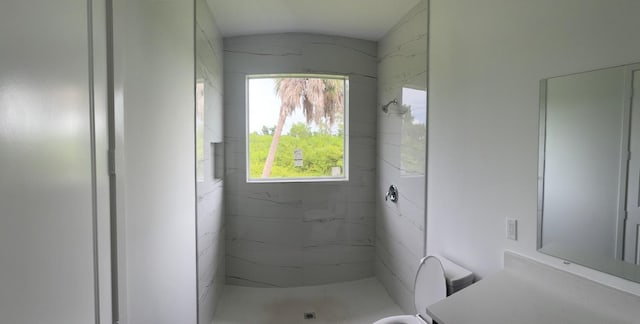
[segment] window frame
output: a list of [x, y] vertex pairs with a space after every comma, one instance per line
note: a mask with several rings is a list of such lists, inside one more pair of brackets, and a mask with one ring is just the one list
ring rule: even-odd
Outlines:
[[[350, 88], [348, 75], [313, 73], [272, 73], [270, 74], [248, 74], [245, 78], [245, 128], [244, 132], [245, 136], [245, 179], [246, 183], [296, 183], [349, 182], [349, 171], [350, 167], [349, 160], [349, 116]], [[303, 78], [326, 79], [336, 79], [344, 81], [343, 126], [343, 175], [339, 177], [328, 176], [310, 177], [250, 178], [250, 173], [250, 122], [250, 88], [249, 84], [251, 79], [273, 79], [276, 78]]]

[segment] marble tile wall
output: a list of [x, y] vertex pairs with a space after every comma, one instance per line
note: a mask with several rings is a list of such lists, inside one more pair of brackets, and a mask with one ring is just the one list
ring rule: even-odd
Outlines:
[[407, 312], [413, 312], [413, 285], [419, 259], [424, 255], [425, 209], [426, 126], [419, 126], [426, 122], [427, 52], [427, 1], [424, 0], [414, 8], [380, 41], [378, 49], [378, 105], [385, 104], [396, 98], [401, 105], [390, 105], [388, 114], [378, 108], [377, 151], [377, 193], [385, 192], [392, 183], [399, 188], [400, 197], [397, 203], [386, 201], [383, 196], [377, 194], [376, 243], [375, 274], [398, 304]]
[[[204, 0], [196, 0], [196, 81], [204, 84], [204, 124], [202, 136], [203, 158], [200, 162], [203, 170], [196, 184], [197, 194], [197, 242], [198, 264], [198, 296], [199, 310], [198, 318], [200, 324], [208, 324], [212, 322], [214, 311], [225, 282], [225, 254], [224, 249], [225, 237], [223, 179], [215, 179], [214, 174], [215, 162], [212, 143], [221, 143], [223, 139], [223, 60], [222, 38], [217, 29], [209, 8]], [[219, 151], [214, 154], [224, 154]]]
[[[309, 34], [291, 33], [224, 38], [225, 134], [226, 165], [225, 194], [227, 234], [226, 241], [226, 272], [228, 284], [264, 287], [285, 287], [331, 283], [373, 276], [375, 253], [374, 243], [375, 227], [376, 126], [377, 46], [375, 42], [348, 38]], [[245, 120], [245, 84], [247, 75], [268, 73], [319, 73], [348, 75], [350, 84], [349, 121], [349, 182], [286, 183], [246, 183]]]

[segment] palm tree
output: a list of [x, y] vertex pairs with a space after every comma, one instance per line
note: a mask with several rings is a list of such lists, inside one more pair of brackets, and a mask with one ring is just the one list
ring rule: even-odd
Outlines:
[[319, 124], [323, 123], [332, 126], [335, 122], [338, 115], [342, 113], [344, 102], [344, 85], [343, 80], [337, 79], [297, 78], [282, 78], [276, 80], [275, 90], [276, 94], [281, 100], [281, 106], [278, 121], [262, 173], [262, 178], [267, 178], [270, 176], [281, 134], [287, 117], [293, 114], [297, 108], [301, 108], [308, 125], [312, 122]]

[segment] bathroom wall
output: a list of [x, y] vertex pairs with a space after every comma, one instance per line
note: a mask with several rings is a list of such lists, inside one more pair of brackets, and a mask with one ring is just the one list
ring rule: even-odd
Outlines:
[[0, 5], [0, 112], [0, 323], [59, 323], [80, 324], [111, 321], [111, 304], [108, 171], [107, 166], [107, 123], [106, 1], [47, 1], [4, 0]]
[[[415, 7], [387, 33], [378, 45], [378, 101], [379, 107], [397, 98], [399, 105], [389, 105], [389, 113], [384, 113], [381, 109], [377, 109], [378, 123], [377, 136], [378, 140], [376, 200], [377, 204], [376, 233], [376, 254], [375, 271], [376, 275], [396, 302], [407, 312], [414, 312], [413, 295], [413, 285], [419, 259], [424, 256], [425, 202], [426, 116], [427, 62], [427, 36], [428, 22], [427, 1], [423, 0]], [[398, 188], [400, 195], [398, 202], [394, 203], [385, 200], [383, 195], [391, 184], [395, 184]]]
[[194, 6], [192, 1], [118, 0], [114, 3], [114, 70], [116, 126], [116, 171], [118, 195], [118, 293], [121, 324], [156, 323], [176, 323], [195, 324], [197, 317], [196, 239], [194, 133]]
[[[513, 1], [431, 1], [430, 47], [429, 148], [427, 201], [428, 205], [427, 248], [429, 253], [441, 253], [483, 277], [502, 269], [502, 251], [510, 249], [546, 263], [639, 295], [640, 285], [576, 265], [563, 265], [561, 260], [536, 252], [539, 79], [640, 61], [640, 43], [635, 40], [640, 29], [640, 3], [633, 1], [544, 0], [535, 2]], [[505, 221], [507, 217], [518, 219], [518, 242], [505, 239]]]
[[[283, 287], [320, 284], [365, 278], [373, 275], [374, 252], [376, 116], [377, 112], [376, 95], [376, 43], [357, 39], [297, 33], [224, 38], [225, 138], [226, 168], [225, 188], [227, 236], [226, 245], [227, 283], [232, 284], [269, 287], [274, 286]], [[246, 183], [245, 120], [245, 84], [247, 75], [267, 73], [312, 73], [345, 74], [349, 76], [349, 182], [299, 183]]]
[[212, 322], [214, 310], [225, 282], [225, 268], [224, 261], [225, 257], [224, 242], [225, 234], [223, 204], [223, 180], [220, 174], [216, 174], [216, 169], [220, 170], [224, 166], [215, 164], [221, 162], [223, 134], [223, 61], [222, 38], [217, 28], [209, 7], [204, 0], [196, 0], [196, 83], [202, 84], [197, 89], [203, 99], [200, 118], [196, 118], [199, 123], [196, 127], [196, 151], [203, 152], [196, 155], [197, 170], [196, 175], [197, 211], [198, 290], [198, 315], [199, 323], [208, 324]]

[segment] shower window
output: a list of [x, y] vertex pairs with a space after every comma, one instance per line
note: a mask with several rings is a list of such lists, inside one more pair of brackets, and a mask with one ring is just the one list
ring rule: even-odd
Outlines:
[[201, 80], [197, 80], [196, 85], [196, 126], [196, 136], [195, 134], [196, 142], [196, 178], [197, 182], [204, 182], [204, 165], [205, 161], [204, 150], [204, 142], [205, 114], [205, 98], [204, 94], [205, 90], [205, 83]]
[[344, 76], [324, 75], [255, 75], [247, 77], [247, 182], [281, 182], [342, 181], [348, 179], [348, 78]]

